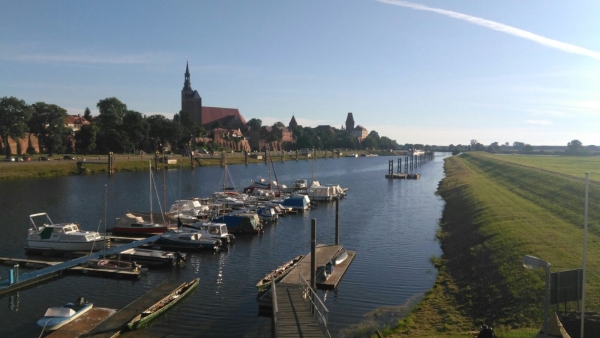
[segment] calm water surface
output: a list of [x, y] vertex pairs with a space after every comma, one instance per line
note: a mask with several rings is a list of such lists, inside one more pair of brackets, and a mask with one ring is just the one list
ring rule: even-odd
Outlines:
[[[275, 163], [275, 168], [279, 181], [289, 185], [299, 178], [314, 179], [324, 184], [333, 183], [349, 188], [348, 196], [340, 202], [340, 242], [345, 248], [357, 251], [357, 255], [336, 292], [319, 293], [329, 310], [329, 329], [333, 336], [349, 335], [348, 328], [364, 321], [369, 313], [379, 308], [399, 306], [431, 288], [437, 274], [429, 259], [442, 254], [435, 236], [444, 201], [434, 194], [443, 175], [443, 158], [448, 155], [438, 153], [435, 160], [416, 169], [422, 176], [420, 180], [388, 180], [384, 178], [390, 157], [366, 157]], [[270, 337], [270, 319], [258, 315], [255, 284], [264, 275], [285, 261], [310, 251], [310, 223], [312, 218], [317, 218], [317, 243], [333, 244], [334, 240], [335, 204], [322, 204], [317, 208], [299, 215], [282, 218], [275, 224], [266, 226], [264, 235], [240, 237], [229, 249], [215, 253], [196, 253], [191, 255], [184, 267], [151, 270], [135, 281], [96, 277], [66, 276], [18, 293], [16, 297], [0, 297], [0, 337], [38, 337], [41, 331], [35, 323], [50, 306], [59, 306], [82, 295], [99, 307], [122, 308], [165, 280], [187, 281], [200, 276], [200, 286], [186, 300], [142, 330], [126, 334], [130, 337], [189, 336], [216, 337]], [[100, 221], [104, 219], [105, 183], [108, 187], [108, 220], [114, 219], [128, 210], [137, 211], [149, 209], [149, 173], [117, 173], [114, 177], [98, 176], [70, 177], [7, 182], [0, 182], [0, 257], [23, 257], [30, 214], [46, 211], [54, 222], [77, 221], [86, 230], [96, 230]], [[205, 167], [192, 170], [170, 170], [166, 173], [167, 205], [181, 197], [207, 196], [222, 186], [223, 169], [219, 167]], [[230, 175], [236, 188], [243, 188], [252, 179], [269, 178], [268, 166], [261, 164], [228, 166]], [[162, 202], [162, 175], [157, 174], [155, 179]], [[0, 278], [7, 279], [8, 267], [0, 265]], [[153, 209], [157, 210], [158, 199], [155, 195]]]

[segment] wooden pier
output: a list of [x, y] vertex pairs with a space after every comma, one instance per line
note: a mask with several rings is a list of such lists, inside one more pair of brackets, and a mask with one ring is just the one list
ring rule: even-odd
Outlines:
[[123, 329], [127, 328], [127, 323], [137, 315], [149, 307], [168, 295], [176, 288], [181, 285], [181, 281], [173, 281], [160, 284], [156, 287], [114, 314], [102, 322], [87, 333], [84, 337], [103, 338], [109, 338], [118, 336]]
[[111, 316], [115, 314], [118, 310], [113, 309], [94, 307], [80, 317], [44, 337], [49, 338], [74, 338], [82, 336]]
[[419, 174], [412, 174], [400, 173], [397, 173], [393, 174], [387, 174], [386, 173], [385, 178], [392, 179], [420, 179], [421, 175]]
[[[44, 268], [25, 273], [19, 275], [18, 282], [9, 285], [8, 281], [0, 280], [0, 296], [31, 286], [35, 285], [49, 279], [59, 276], [64, 272], [70, 269], [86, 274], [114, 274], [115, 270], [91, 269], [79, 266], [87, 262], [88, 259], [97, 259], [105, 255], [107, 256], [118, 253], [124, 250], [143, 245], [148, 243], [152, 243], [157, 240], [159, 236], [154, 236], [106, 250], [106, 252], [97, 252], [89, 255], [64, 262], [60, 262]], [[138, 277], [140, 272], [129, 272], [122, 275], [123, 271], [119, 271], [119, 276]], [[18, 263], [16, 259], [4, 259], [4, 263], [11, 262]]]
[[276, 295], [278, 311], [276, 317], [275, 337], [326, 337], [326, 334], [320, 326], [318, 321], [312, 312], [309, 303], [304, 299], [303, 290], [297, 283], [290, 284], [281, 282], [276, 284]]

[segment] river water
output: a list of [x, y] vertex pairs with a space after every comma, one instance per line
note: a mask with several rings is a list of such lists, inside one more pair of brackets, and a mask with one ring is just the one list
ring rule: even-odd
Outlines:
[[[435, 236], [444, 203], [435, 193], [439, 182], [443, 177], [443, 159], [447, 154], [438, 152], [434, 160], [414, 170], [422, 175], [420, 180], [386, 180], [389, 157], [368, 157], [279, 162], [274, 164], [278, 180], [290, 186], [298, 178], [315, 179], [324, 184], [336, 184], [349, 188], [347, 197], [340, 201], [340, 244], [358, 253], [336, 291], [319, 292], [329, 310], [329, 329], [333, 336], [356, 336], [360, 330], [349, 331], [360, 324], [369, 334], [377, 323], [385, 320], [385, 313], [376, 310], [391, 309], [394, 314], [399, 307], [430, 289], [436, 277], [436, 271], [430, 261], [430, 257], [442, 255]], [[239, 236], [229, 250], [190, 254], [185, 266], [150, 270], [137, 280], [133, 280], [68, 275], [0, 299], [0, 337], [38, 337], [41, 331], [35, 323], [48, 307], [61, 305], [82, 296], [98, 306], [117, 309], [122, 308], [165, 280], [188, 281], [200, 276], [200, 286], [182, 302], [145, 328], [125, 335], [131, 337], [199, 336], [206, 337], [270, 337], [271, 319], [259, 316], [255, 284], [268, 272], [299, 254], [307, 254], [310, 250], [311, 219], [317, 219], [317, 243], [334, 244], [335, 203], [321, 203], [318, 207], [302, 214], [288, 216], [265, 228], [264, 234], [253, 236]], [[84, 230], [96, 230], [105, 213], [105, 199], [108, 219], [114, 219], [127, 211], [144, 211], [149, 209], [149, 174], [144, 172], [118, 173], [110, 178], [104, 175], [67, 177], [0, 182], [0, 257], [23, 257], [30, 214], [46, 211], [54, 222], [78, 222]], [[204, 167], [195, 169], [169, 170], [166, 174], [167, 205], [181, 197], [207, 196], [222, 188], [223, 169], [219, 167]], [[252, 179], [269, 178], [268, 166], [263, 164], [227, 166], [232, 180], [226, 185], [242, 189]], [[154, 197], [153, 210], [158, 210], [158, 200], [162, 200], [162, 174], [158, 173], [154, 179], [159, 190], [159, 198]], [[0, 278], [7, 279], [8, 267], [0, 266]]]

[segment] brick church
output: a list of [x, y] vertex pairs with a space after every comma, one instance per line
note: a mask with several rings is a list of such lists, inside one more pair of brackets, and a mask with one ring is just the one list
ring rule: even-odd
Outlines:
[[246, 129], [246, 121], [240, 113], [238, 109], [202, 106], [202, 99], [198, 91], [192, 89], [190, 78], [189, 66], [186, 62], [186, 68], [184, 84], [181, 94], [181, 111], [189, 112], [194, 122], [208, 130], [217, 128], [234, 129], [239, 129], [243, 131]]

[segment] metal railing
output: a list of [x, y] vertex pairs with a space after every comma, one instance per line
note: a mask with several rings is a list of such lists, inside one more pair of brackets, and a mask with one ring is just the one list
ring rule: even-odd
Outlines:
[[271, 292], [272, 296], [273, 316], [273, 323], [274, 337], [276, 338], [278, 337], [277, 328], [278, 305], [277, 300], [277, 296], [275, 278], [274, 274], [271, 274]]
[[329, 311], [313, 289], [312, 289], [310, 285], [304, 278], [301, 273], [299, 276], [299, 285], [302, 289], [302, 293], [303, 297], [309, 304], [313, 313], [317, 315], [317, 320], [324, 332], [326, 337], [331, 337], [331, 336], [327, 328], [328, 318]]

